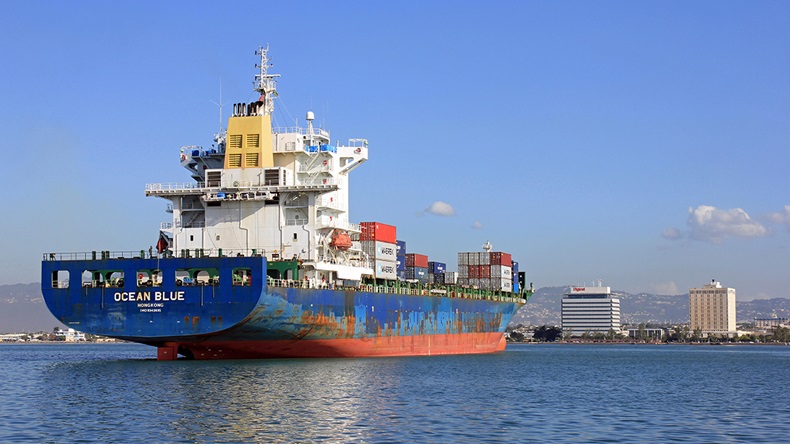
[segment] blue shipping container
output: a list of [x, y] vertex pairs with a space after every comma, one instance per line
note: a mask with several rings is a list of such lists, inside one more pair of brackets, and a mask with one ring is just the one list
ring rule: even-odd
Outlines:
[[428, 269], [421, 267], [408, 267], [407, 265], [406, 270], [406, 279], [410, 280], [413, 279], [423, 283], [428, 283]]
[[446, 263], [436, 262], [429, 262], [428, 265], [429, 272], [435, 274], [440, 274], [438, 273], [444, 274], [446, 271]]
[[405, 241], [397, 240], [396, 243], [396, 255], [405, 257], [406, 253], [406, 245]]
[[518, 267], [518, 262], [513, 261], [512, 264], [512, 275], [516, 276], [519, 270]]
[[396, 257], [397, 271], [404, 271], [405, 273], [406, 265], [406, 261], [405, 257], [398, 256]]

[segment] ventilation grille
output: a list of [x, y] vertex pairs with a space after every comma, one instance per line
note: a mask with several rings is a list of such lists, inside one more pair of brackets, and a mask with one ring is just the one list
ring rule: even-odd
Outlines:
[[250, 148], [259, 148], [260, 144], [260, 134], [248, 134], [247, 137], [247, 147]]
[[236, 168], [241, 167], [241, 154], [229, 154], [228, 157], [228, 166], [231, 168]]
[[242, 135], [230, 135], [228, 143], [230, 148], [241, 149], [242, 147]]
[[258, 167], [259, 165], [259, 154], [257, 153], [246, 153], [245, 156], [245, 167]]

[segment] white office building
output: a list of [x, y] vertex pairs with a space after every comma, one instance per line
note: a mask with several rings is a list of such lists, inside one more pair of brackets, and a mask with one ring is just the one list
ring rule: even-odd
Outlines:
[[610, 287], [602, 287], [599, 282], [599, 286], [587, 287], [571, 287], [571, 292], [563, 296], [561, 308], [562, 328], [564, 333], [573, 336], [580, 336], [585, 333], [599, 333], [608, 334], [612, 329], [617, 334], [621, 334], [620, 313], [620, 301], [618, 297], [612, 295]]

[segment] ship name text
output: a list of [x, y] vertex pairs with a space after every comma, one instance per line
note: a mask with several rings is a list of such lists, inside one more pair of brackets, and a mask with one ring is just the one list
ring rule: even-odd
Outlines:
[[157, 291], [153, 292], [147, 291], [143, 292], [118, 292], [114, 293], [114, 300], [117, 302], [134, 302], [157, 301], [185, 301], [184, 291]]

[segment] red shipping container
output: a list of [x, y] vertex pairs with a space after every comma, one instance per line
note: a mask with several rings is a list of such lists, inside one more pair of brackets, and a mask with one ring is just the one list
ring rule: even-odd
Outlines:
[[415, 267], [428, 268], [428, 256], [420, 254], [411, 253], [406, 255], [406, 267]]
[[512, 255], [508, 253], [500, 252], [490, 252], [490, 265], [500, 265], [511, 266], [512, 262]]
[[490, 272], [491, 270], [489, 265], [479, 265], [479, 278], [482, 279], [486, 279], [491, 277], [491, 273]]
[[468, 278], [472, 279], [476, 279], [479, 278], [479, 266], [475, 265], [472, 265], [468, 266]]
[[360, 241], [377, 241], [395, 244], [396, 242], [396, 227], [394, 226], [376, 222], [361, 222], [360, 225], [361, 228]]

